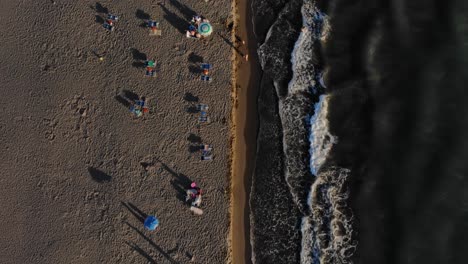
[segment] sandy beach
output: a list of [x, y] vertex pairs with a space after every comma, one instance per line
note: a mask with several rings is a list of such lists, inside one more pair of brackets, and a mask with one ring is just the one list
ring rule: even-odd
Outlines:
[[[0, 57], [3, 62], [0, 66], [1, 86], [0, 144], [4, 149], [0, 158], [2, 192], [0, 199], [3, 208], [0, 213], [2, 221], [0, 263], [224, 263], [228, 260], [229, 216], [229, 176], [232, 69], [229, 25], [232, 21], [230, 1], [102, 1], [97, 6], [95, 1], [62, 1], [20, 2], [3, 0], [0, 21]], [[215, 28], [212, 36], [202, 41], [185, 38], [189, 18], [197, 12], [209, 19]], [[203, 189], [203, 216], [193, 216], [184, 200], [184, 190], [193, 180]], [[127, 103], [137, 96], [146, 96], [151, 112], [138, 119], [130, 113]], [[162, 37], [152, 37], [142, 25], [149, 18], [160, 21]], [[160, 219], [160, 227], [154, 232], [143, 229], [142, 217], [151, 213]], [[157, 60], [157, 78], [145, 77], [141, 64], [146, 59]], [[120, 16], [113, 32], [106, 31], [101, 25], [106, 11]], [[210, 124], [198, 124], [197, 103], [208, 104]], [[202, 62], [212, 63], [212, 82], [200, 81], [200, 66]], [[200, 161], [200, 144], [213, 144], [213, 161]], [[103, 61], [99, 60], [96, 54], [103, 55]]]

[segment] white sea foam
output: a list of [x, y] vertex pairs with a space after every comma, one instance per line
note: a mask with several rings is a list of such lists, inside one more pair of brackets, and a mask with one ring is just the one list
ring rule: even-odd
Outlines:
[[314, 115], [310, 119], [310, 133], [309, 137], [310, 147], [309, 154], [310, 152], [310, 169], [312, 174], [316, 175], [324, 163], [332, 147], [332, 145], [338, 143], [337, 137], [333, 136], [329, 131], [329, 123], [327, 118], [328, 110], [328, 95], [321, 95], [318, 103], [315, 104], [314, 111]]
[[300, 263], [303, 264], [311, 264], [313, 256], [312, 257], [313, 239], [313, 228], [310, 216], [306, 216], [302, 217], [301, 229], [302, 237], [302, 248], [300, 256]]
[[295, 44], [292, 54], [291, 58], [291, 62], [293, 66], [293, 75], [291, 80], [289, 83], [289, 93], [305, 92], [309, 91], [311, 87], [315, 86], [314, 75], [315, 77], [315, 72], [313, 62], [313, 43], [310, 30], [309, 31], [301, 32]]

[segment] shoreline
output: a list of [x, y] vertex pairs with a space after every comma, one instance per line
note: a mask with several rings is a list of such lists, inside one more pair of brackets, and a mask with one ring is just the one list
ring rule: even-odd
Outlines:
[[[250, 208], [249, 201], [252, 178], [255, 166], [256, 142], [257, 138], [258, 126], [257, 105], [258, 87], [260, 80], [260, 68], [256, 54], [257, 44], [252, 25], [251, 15], [250, 2], [245, 0], [238, 0], [233, 2], [234, 24], [234, 29], [231, 36], [232, 41], [236, 41], [237, 35], [241, 39], [245, 41], [245, 45], [240, 45], [238, 50], [233, 49], [233, 86], [232, 131], [233, 135], [232, 140], [231, 156], [232, 160], [231, 167], [231, 193], [230, 218], [229, 263], [252, 263], [252, 254], [250, 237]], [[238, 52], [243, 52], [249, 55], [249, 59], [247, 62]]]

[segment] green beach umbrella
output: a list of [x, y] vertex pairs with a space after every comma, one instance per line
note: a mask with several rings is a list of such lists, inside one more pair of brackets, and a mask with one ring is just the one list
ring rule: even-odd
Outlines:
[[198, 32], [203, 36], [207, 36], [211, 35], [212, 31], [212, 27], [210, 23], [204, 22], [202, 24], [201, 22], [198, 28]]

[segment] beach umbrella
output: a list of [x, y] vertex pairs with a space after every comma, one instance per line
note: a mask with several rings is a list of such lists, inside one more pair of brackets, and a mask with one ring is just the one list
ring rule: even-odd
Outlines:
[[159, 223], [159, 221], [156, 217], [152, 216], [148, 216], [144, 222], [144, 225], [146, 229], [150, 230], [154, 230], [158, 227]]
[[198, 28], [198, 32], [203, 36], [207, 36], [211, 35], [212, 31], [212, 27], [210, 23], [206, 22], [201, 22]]

